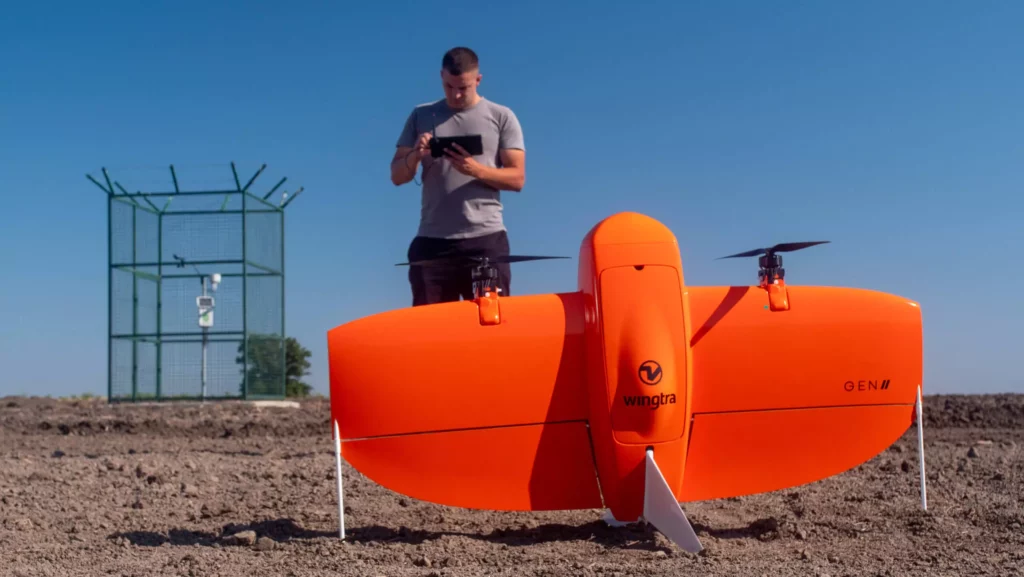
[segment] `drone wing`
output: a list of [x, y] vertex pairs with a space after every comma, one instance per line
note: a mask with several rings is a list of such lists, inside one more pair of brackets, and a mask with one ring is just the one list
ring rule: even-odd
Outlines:
[[333, 329], [328, 334], [332, 416], [338, 423], [345, 461], [379, 484], [414, 498], [459, 507], [504, 510], [539, 510], [601, 507], [601, 501], [586, 422], [583, 309], [579, 294], [549, 294], [501, 298], [501, 325], [481, 325], [478, 304], [466, 301], [408, 308], [369, 316]]
[[890, 294], [851, 288], [788, 286], [791, 309], [782, 313], [769, 310], [765, 291], [757, 287], [688, 287], [693, 333], [691, 340], [694, 367], [692, 399], [693, 418], [680, 501], [695, 501], [766, 492], [820, 480], [866, 462], [897, 440], [913, 422], [917, 391], [922, 382], [922, 319], [919, 304]]

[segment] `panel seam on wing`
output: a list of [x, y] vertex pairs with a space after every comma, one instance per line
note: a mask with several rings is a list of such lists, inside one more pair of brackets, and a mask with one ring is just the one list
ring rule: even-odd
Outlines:
[[769, 412], [792, 411], [830, 409], [849, 408], [876, 407], [912, 407], [916, 403], [888, 403], [880, 404], [866, 403], [864, 404], [834, 405], [828, 405], [797, 407], [760, 408], [752, 409], [743, 409], [720, 411], [693, 412], [691, 416], [747, 413], [758, 413]]
[[402, 437], [430, 434], [477, 431], [509, 428], [526, 427], [532, 427], [540, 425], [556, 425], [574, 423], [588, 423], [583, 419], [573, 419], [569, 420], [547, 421], [524, 423], [457, 428], [406, 432], [354, 438], [342, 438], [343, 443], [387, 438]]

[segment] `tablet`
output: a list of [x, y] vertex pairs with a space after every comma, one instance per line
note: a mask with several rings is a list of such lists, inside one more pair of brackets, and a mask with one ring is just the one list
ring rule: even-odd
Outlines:
[[[444, 155], [444, 149], [451, 148], [452, 143], [456, 143], [468, 152], [470, 155], [475, 156], [483, 154], [482, 136], [478, 134], [473, 135], [464, 135], [448, 137], [433, 137], [429, 143], [432, 158], [438, 158]], [[458, 151], [453, 148], [453, 151]]]

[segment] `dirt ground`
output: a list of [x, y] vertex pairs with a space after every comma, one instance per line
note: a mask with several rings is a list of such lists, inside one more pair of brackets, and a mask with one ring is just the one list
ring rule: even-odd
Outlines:
[[339, 541], [333, 454], [327, 404], [321, 400], [306, 401], [301, 409], [253, 407], [242, 403], [110, 406], [103, 402], [8, 397], [0, 399], [0, 576], [154, 575], [388, 575], [622, 575], [888, 575], [1024, 575], [1024, 396], [927, 396], [925, 428], [929, 511], [920, 508], [915, 429], [910, 429], [898, 443], [861, 467], [806, 487], [744, 498], [685, 505], [706, 550], [698, 555], [686, 554], [646, 527], [612, 528], [600, 521], [600, 510], [548, 513], [479, 512], [443, 507], [408, 499], [377, 486], [346, 466], [346, 542]]

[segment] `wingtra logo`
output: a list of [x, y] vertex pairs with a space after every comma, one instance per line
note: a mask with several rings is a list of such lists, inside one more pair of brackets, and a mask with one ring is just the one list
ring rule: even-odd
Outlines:
[[647, 360], [642, 363], [638, 370], [638, 374], [641, 381], [648, 385], [655, 385], [659, 383], [664, 375], [660, 364], [653, 360]]
[[[653, 410], [656, 410], [663, 405], [676, 403], [676, 395], [673, 393], [661, 393], [653, 395], [623, 395], [623, 401], [626, 406], [634, 407], [649, 407]], [[654, 386], [661, 382], [664, 375], [663, 370], [659, 363], [653, 360], [648, 360], [641, 363], [638, 369], [638, 376], [641, 382], [649, 386]]]
[[652, 410], [656, 410], [661, 406], [667, 404], [676, 404], [676, 395], [672, 393], [667, 394], [661, 393], [657, 395], [624, 395], [623, 400], [626, 406], [649, 406]]

